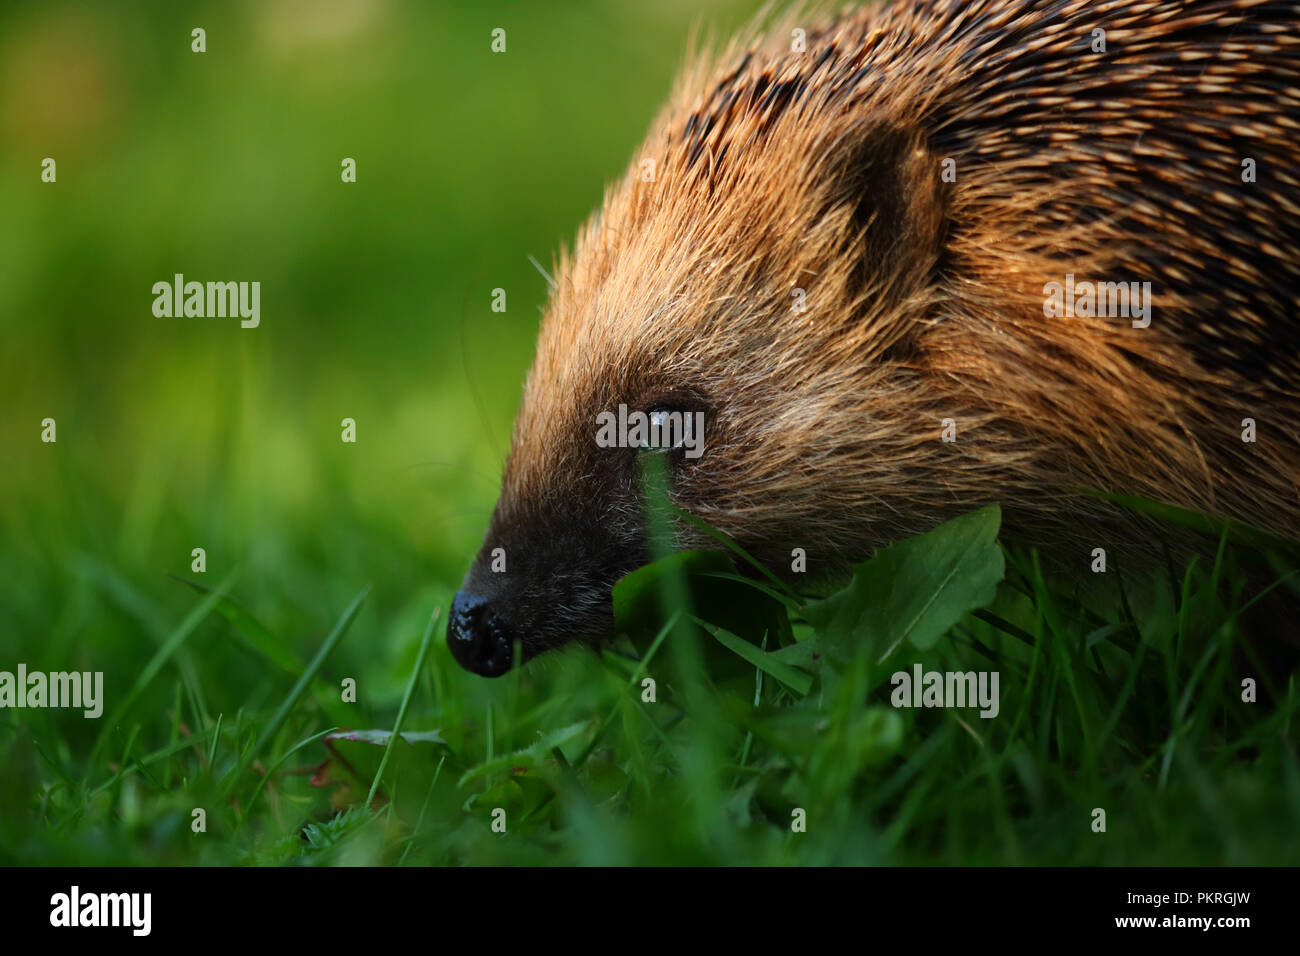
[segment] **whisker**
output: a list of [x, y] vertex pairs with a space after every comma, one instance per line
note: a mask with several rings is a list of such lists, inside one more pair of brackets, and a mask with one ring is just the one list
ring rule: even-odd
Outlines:
[[545, 280], [551, 290], [555, 290], [557, 287], [555, 280], [551, 277], [537, 259], [530, 254], [526, 257], [534, 267], [541, 275]]

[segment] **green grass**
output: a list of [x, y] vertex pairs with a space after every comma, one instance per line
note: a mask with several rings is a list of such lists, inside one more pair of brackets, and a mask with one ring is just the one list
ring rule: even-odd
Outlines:
[[[1292, 677], [1251, 663], [1237, 615], [1263, 585], [1245, 586], [1237, 564], [1267, 550], [1281, 578], [1300, 563], [1267, 536], [1230, 534], [1224, 558], [1139, 579], [1119, 574], [1046, 577], [1031, 554], [995, 547], [986, 523], [892, 551], [828, 604], [789, 594], [745, 562], [685, 554], [628, 579], [617, 594], [627, 636], [604, 653], [551, 654], [496, 682], [463, 673], [447, 654], [440, 623], [487, 523], [547, 287], [528, 257], [546, 265], [626, 167], [673, 80], [693, 20], [727, 34], [760, 6], [750, 0], [697, 4], [379, 3], [313, 24], [273, 4], [56, 1], [0, 5], [0, 209], [0, 383], [0, 669], [103, 671], [106, 711], [97, 721], [68, 710], [0, 710], [0, 861], [42, 864], [402, 863], [1268, 863], [1300, 859]], [[261, 327], [154, 318], [150, 285], [179, 271], [198, 279], [260, 280], [264, 291]], [[926, 669], [1000, 671], [1001, 714], [891, 708], [889, 676], [918, 662]], [[1246, 672], [1261, 677], [1260, 704], [1242, 704], [1239, 683]], [[494, 58], [486, 41], [495, 26], [509, 29], [510, 53]], [[209, 53], [189, 52], [195, 22], [208, 29]], [[39, 181], [44, 156], [58, 157], [58, 184]], [[338, 163], [355, 156], [359, 181], [342, 185]], [[357, 444], [339, 442], [343, 417], [357, 420]], [[58, 443], [39, 441], [43, 418], [58, 420]], [[509, 312], [489, 310], [496, 287], [509, 291]], [[1107, 833], [1091, 832], [1093, 807], [1107, 809]], [[791, 832], [793, 809], [806, 810], [807, 832]], [[506, 834], [492, 831], [493, 809], [505, 810]]]
[[[1300, 780], [1292, 735], [1300, 696], [1292, 677], [1255, 664], [1238, 616], [1250, 599], [1225, 534], [1217, 559], [1137, 583], [1110, 572], [1092, 587], [1045, 576], [1034, 554], [997, 546], [998, 511], [989, 508], [879, 553], [841, 590], [821, 599], [801, 596], [721, 551], [669, 557], [625, 580], [615, 592], [623, 637], [600, 656], [582, 650], [545, 657], [495, 682], [459, 671], [441, 639], [440, 618], [452, 581], [399, 605], [319, 571], [316, 592], [334, 619], [315, 640], [274, 630], [246, 607], [264, 605], [258, 579], [243, 574], [201, 591], [171, 577], [143, 587], [86, 559], [78, 567], [101, 635], [153, 626], [155, 647], [133, 671], [111, 670], [107, 682], [129, 688], [98, 722], [55, 711], [6, 711], [0, 731], [5, 807], [0, 819], [4, 862], [166, 864], [667, 864], [1252, 864], [1293, 862], [1300, 847]], [[918, 663], [926, 670], [1000, 672], [1000, 714], [985, 721], [974, 710], [893, 708], [889, 675]], [[1241, 701], [1241, 676], [1258, 677], [1260, 703]], [[342, 701], [341, 681], [357, 678], [358, 703]], [[362, 740], [331, 732], [344, 726], [380, 731]], [[1106, 832], [1092, 830], [1094, 808], [1106, 810]], [[206, 812], [206, 832], [192, 832], [195, 808]], [[106, 644], [132, 645], [126, 632]], [[800, 809], [807, 829], [791, 830]]]

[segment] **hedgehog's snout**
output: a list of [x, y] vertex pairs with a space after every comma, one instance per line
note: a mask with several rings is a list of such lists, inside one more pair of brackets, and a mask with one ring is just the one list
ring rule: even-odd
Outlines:
[[511, 630], [494, 610], [490, 599], [461, 589], [455, 596], [448, 621], [447, 640], [451, 652], [461, 666], [474, 673], [487, 677], [501, 676], [512, 667], [513, 637]]

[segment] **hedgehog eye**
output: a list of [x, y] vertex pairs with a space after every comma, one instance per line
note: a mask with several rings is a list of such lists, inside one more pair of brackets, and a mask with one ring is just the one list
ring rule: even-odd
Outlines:
[[637, 447], [638, 453], [657, 452], [676, 450], [683, 447], [685, 439], [684, 429], [686, 416], [681, 410], [664, 406], [654, 406], [647, 410], [646, 414], [649, 430], [646, 440]]

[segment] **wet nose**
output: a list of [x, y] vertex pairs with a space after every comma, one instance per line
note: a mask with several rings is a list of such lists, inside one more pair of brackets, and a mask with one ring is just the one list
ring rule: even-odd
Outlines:
[[488, 677], [500, 676], [511, 668], [513, 653], [513, 635], [493, 609], [486, 598], [461, 589], [454, 598], [448, 620], [447, 641], [452, 654], [461, 666], [474, 673]]

